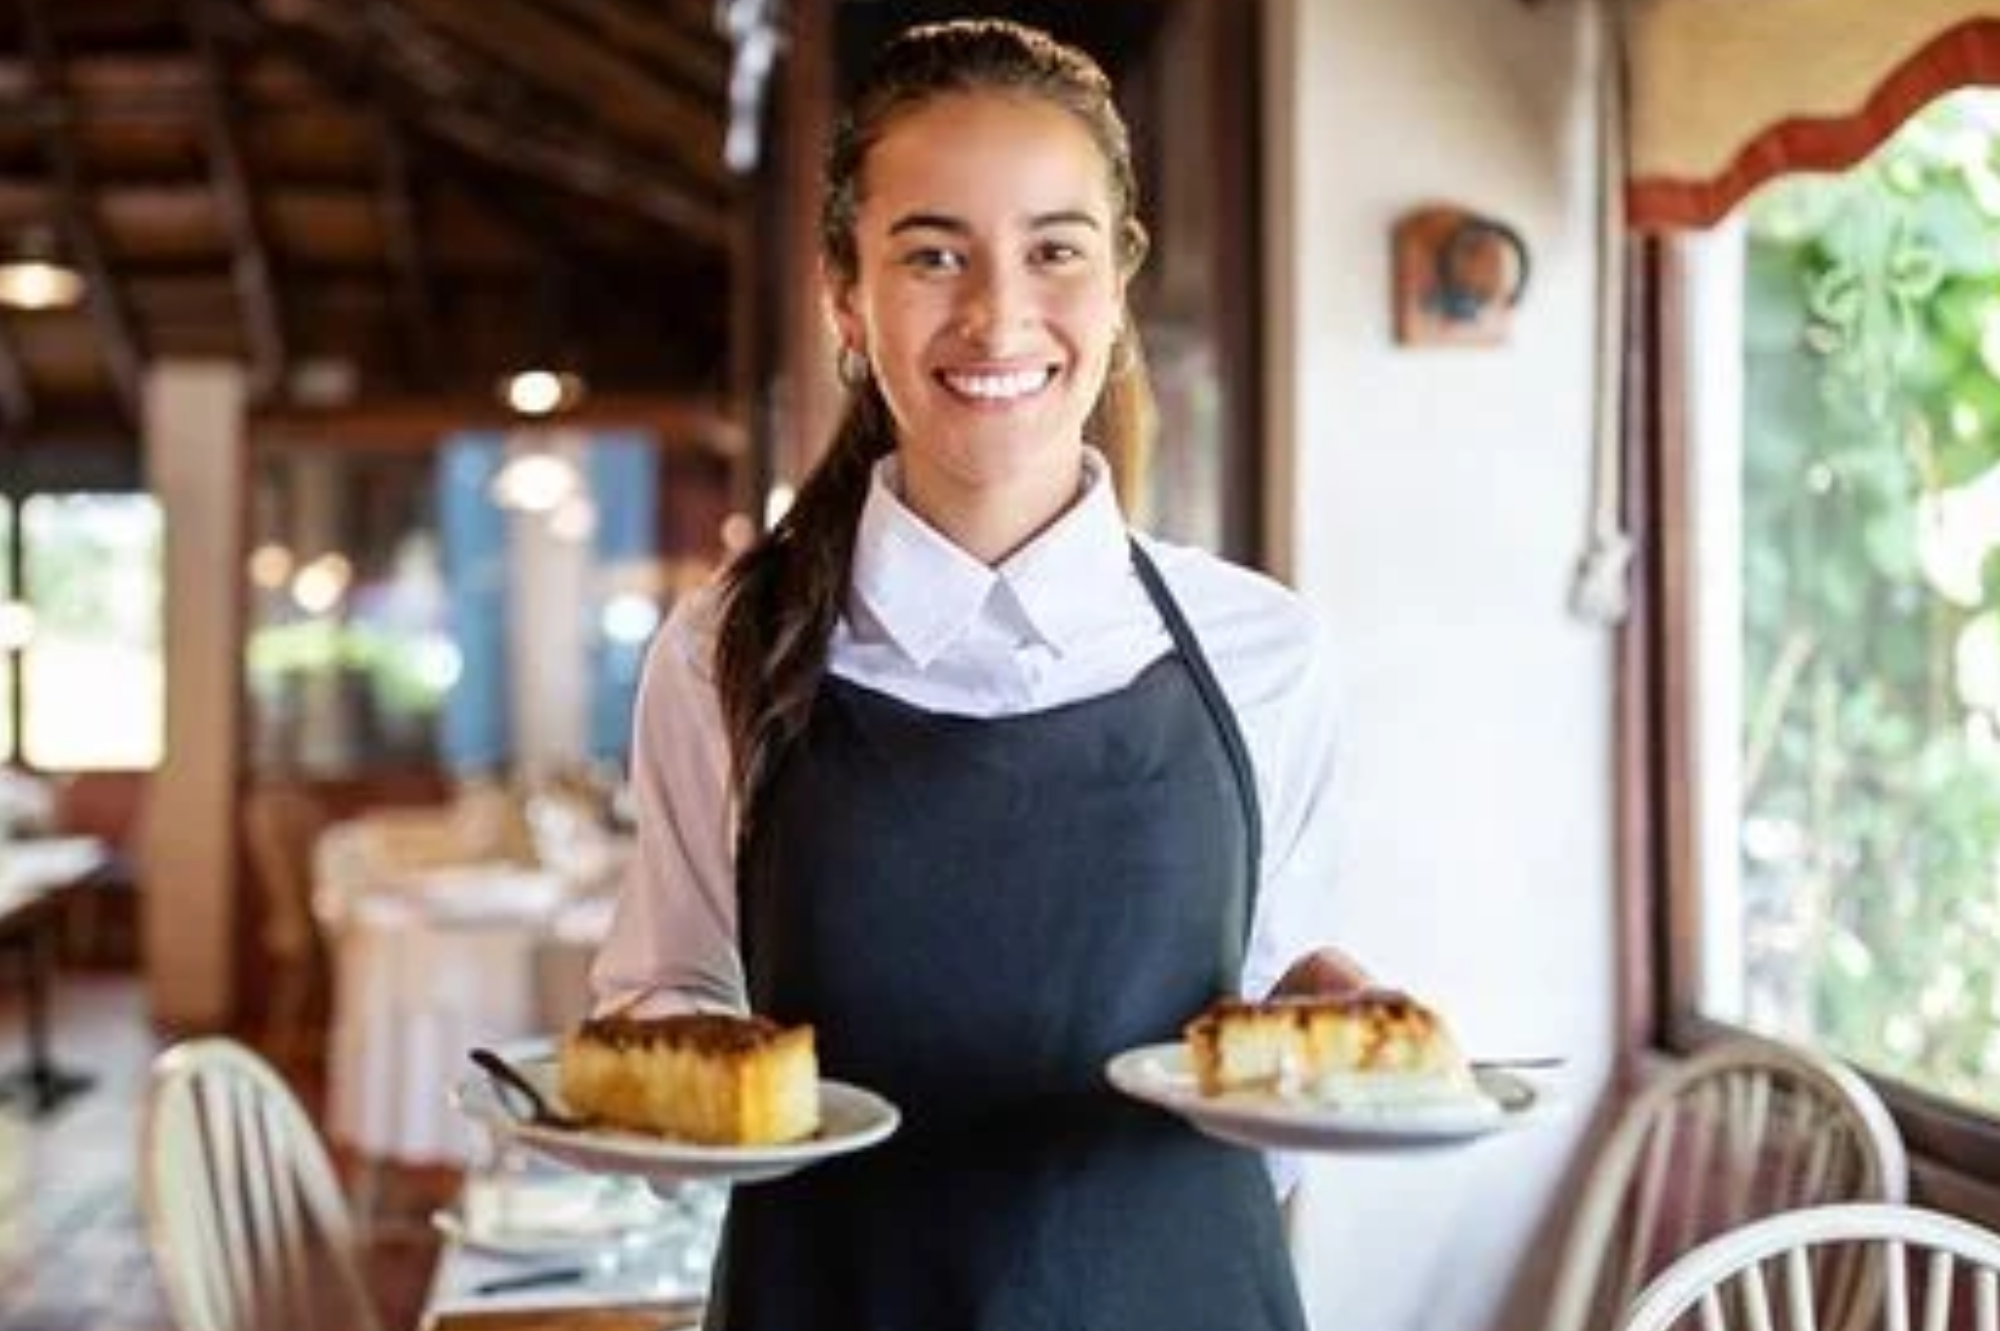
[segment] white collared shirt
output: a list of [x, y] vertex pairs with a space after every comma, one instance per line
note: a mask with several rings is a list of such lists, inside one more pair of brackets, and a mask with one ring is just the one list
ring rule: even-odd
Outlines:
[[[1168, 631], [1132, 566], [1126, 526], [1101, 455], [1086, 453], [1085, 481], [1076, 505], [998, 567], [988, 567], [931, 528], [900, 502], [896, 458], [879, 463], [859, 522], [848, 604], [830, 641], [828, 669], [845, 679], [930, 711], [977, 717], [1014, 716], [1121, 690], [1173, 646]], [[718, 601], [710, 590], [679, 605], [650, 649], [636, 711], [632, 772], [640, 845], [592, 976], [600, 1009], [637, 1001], [640, 1012], [744, 1008], [744, 983], [737, 951], [730, 759], [711, 667]], [[1274, 581], [1194, 549], [1141, 538], [1191, 625], [1236, 717], [1256, 774], [1263, 825], [1262, 871], [1243, 978], [1244, 995], [1263, 996], [1291, 961], [1317, 943], [1309, 923], [1334, 881], [1335, 713], [1333, 662], [1324, 626], [1299, 597]]]

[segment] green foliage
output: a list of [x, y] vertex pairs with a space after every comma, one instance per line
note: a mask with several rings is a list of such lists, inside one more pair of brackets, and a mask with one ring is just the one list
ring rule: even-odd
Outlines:
[[2000, 196], [1994, 141], [1960, 96], [1927, 109], [1869, 161], [1842, 176], [1789, 179], [1750, 206], [1744, 309], [1743, 654], [1746, 727], [1743, 883], [1747, 1002], [1752, 1023], [1817, 1040], [1866, 1065], [1961, 1100], [1995, 1106], [2000, 1065], [2000, 774], [2000, 694], [1978, 688], [1982, 661], [1999, 666], [2000, 518], [1959, 525], [1979, 604], [1948, 598], [1920, 554], [1932, 500], [1991, 474], [2000, 462]]

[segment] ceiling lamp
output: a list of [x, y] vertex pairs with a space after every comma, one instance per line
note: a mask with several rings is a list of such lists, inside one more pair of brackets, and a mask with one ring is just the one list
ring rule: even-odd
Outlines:
[[500, 381], [499, 390], [502, 401], [517, 414], [533, 417], [547, 416], [574, 406], [583, 398], [585, 387], [581, 376], [571, 372], [540, 368], [532, 368], [506, 376]]
[[43, 311], [75, 307], [84, 299], [87, 285], [81, 271], [61, 260], [50, 232], [38, 228], [23, 233], [12, 248], [0, 256], [0, 306], [25, 311]]
[[587, 496], [587, 483], [578, 461], [583, 436], [566, 432], [529, 432], [517, 435], [507, 444], [507, 456], [489, 483], [488, 495], [499, 508], [516, 512], [545, 515], [553, 514], [569, 502]]

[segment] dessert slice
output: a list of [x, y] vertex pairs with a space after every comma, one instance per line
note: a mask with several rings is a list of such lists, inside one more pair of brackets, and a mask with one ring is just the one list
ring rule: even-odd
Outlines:
[[561, 1095], [572, 1111], [590, 1120], [709, 1145], [766, 1145], [796, 1141], [812, 1135], [819, 1127], [817, 1058], [811, 1026], [784, 1028], [764, 1018], [702, 1013], [650, 1018], [610, 1017], [585, 1021], [561, 1046], [559, 1071]]
[[1483, 1098], [1466, 1060], [1440, 1015], [1408, 996], [1384, 989], [1337, 997], [1217, 1002], [1185, 1026], [1184, 1036], [1202, 1092], [1211, 1096], [1242, 1090], [1268, 1091], [1345, 1107], [1404, 1107], [1475, 1102]]

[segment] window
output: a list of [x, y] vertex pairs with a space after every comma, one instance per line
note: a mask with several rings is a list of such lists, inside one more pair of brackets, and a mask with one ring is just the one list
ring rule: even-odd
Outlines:
[[1963, 91], [1922, 110], [1868, 160], [1841, 175], [1781, 179], [1685, 251], [1685, 526], [1661, 532], [1687, 579], [1685, 677], [1675, 720], [1693, 740], [1687, 769], [1674, 774], [1692, 831], [1675, 897], [1687, 926], [1673, 931], [1676, 1012], [1822, 1047], [1958, 1110], [2000, 1117], [2000, 92]]
[[701, 450], [664, 446], [648, 431], [460, 433], [431, 446], [376, 450], [300, 442], [266, 447], [253, 468], [245, 671], [252, 768], [327, 777], [439, 768], [457, 774], [514, 770], [541, 773], [623, 762], [644, 651], [675, 596], [707, 579], [717, 561], [728, 492], [728, 459]]
[[150, 496], [133, 493], [42, 493], [0, 506], [0, 547], [9, 552], [4, 580], [14, 595], [0, 607], [0, 682], [10, 700], [0, 738], [0, 754], [42, 770], [147, 769], [159, 764], [164, 742], [164, 677], [161, 650], [163, 527], [159, 506]]

